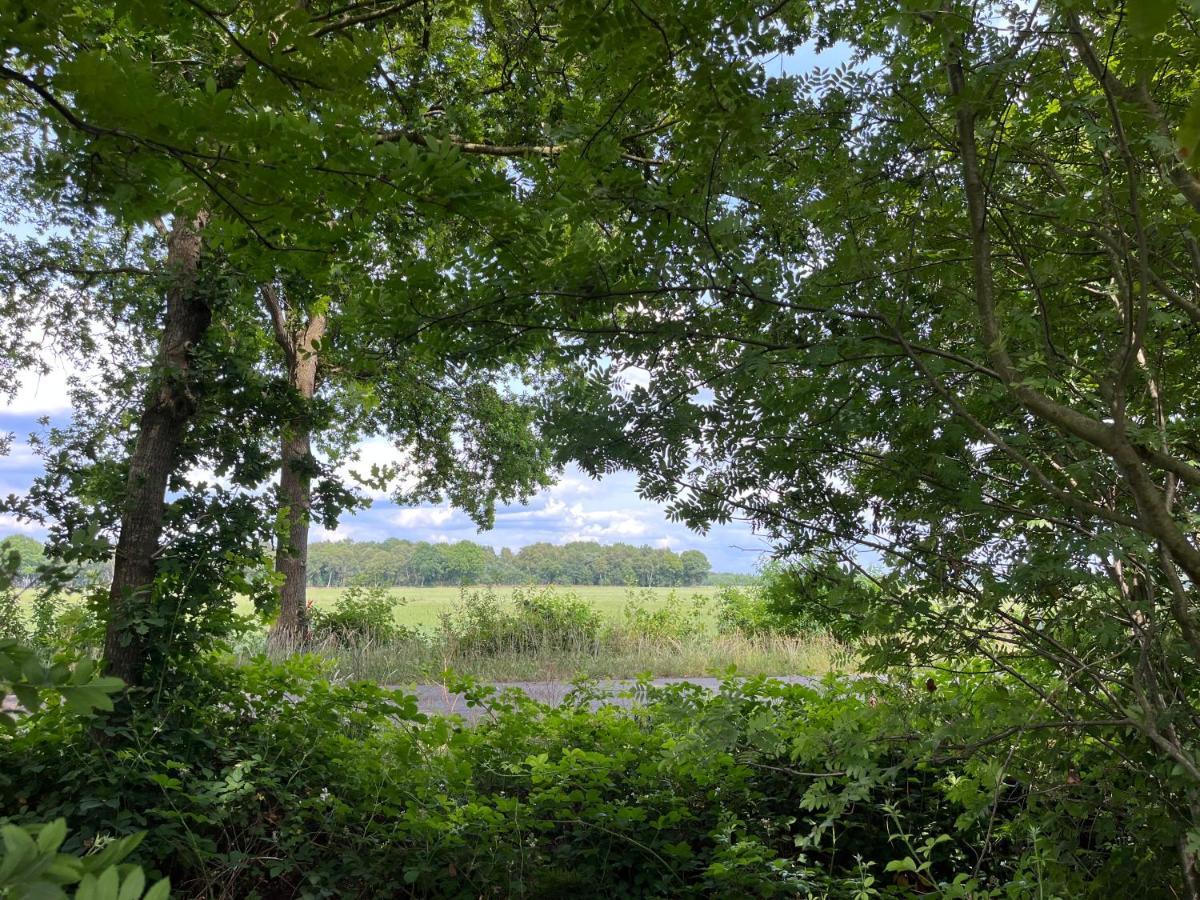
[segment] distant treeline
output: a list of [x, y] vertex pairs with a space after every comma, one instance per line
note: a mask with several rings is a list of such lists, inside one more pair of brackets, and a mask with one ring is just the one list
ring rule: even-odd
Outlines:
[[[625, 544], [602, 545], [594, 542], [577, 542], [560, 545], [536, 543], [515, 552], [506, 548], [499, 551], [467, 541], [445, 544], [390, 539], [377, 542], [323, 542], [310, 545], [308, 581], [311, 586], [343, 587], [357, 585], [390, 587], [477, 584], [538, 584], [673, 587], [703, 585], [746, 585], [756, 583], [759, 577], [749, 574], [712, 572], [708, 558], [701, 551], [689, 550], [678, 553], [665, 549]], [[21, 560], [12, 580], [17, 588], [35, 585], [37, 568], [45, 559], [41, 542], [24, 535], [0, 536], [0, 552], [18, 550]], [[111, 564], [95, 563], [80, 571], [75, 581], [79, 585], [106, 581], [111, 575]]]
[[[0, 537], [0, 566], [14, 550], [19, 556], [19, 564], [10, 574], [12, 585], [17, 588], [28, 588], [42, 583], [38, 568], [47, 562], [42, 542], [26, 535], [14, 534]], [[110, 562], [93, 562], [78, 566], [73, 566], [65, 568], [66, 583], [76, 589], [99, 583], [106, 583], [111, 579], [112, 567]]]
[[560, 545], [545, 543], [531, 544], [515, 552], [506, 548], [497, 552], [492, 548], [466, 541], [446, 545], [391, 539], [378, 542], [326, 542], [310, 544], [307, 579], [312, 586], [342, 587], [351, 585], [406, 586], [537, 583], [570, 585], [667, 586], [692, 586], [706, 583], [712, 568], [704, 553], [693, 549], [676, 554], [672, 550], [625, 544], [602, 545], [594, 542], [577, 542]]

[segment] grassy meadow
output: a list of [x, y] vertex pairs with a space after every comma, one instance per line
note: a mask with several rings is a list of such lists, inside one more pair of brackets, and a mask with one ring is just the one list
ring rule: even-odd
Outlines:
[[[659, 677], [710, 675], [734, 670], [743, 675], [821, 674], [852, 669], [852, 656], [826, 634], [743, 633], [718, 627], [719, 587], [673, 588], [637, 588], [594, 586], [527, 588], [511, 587], [458, 587], [396, 588], [385, 593], [396, 605], [388, 614], [398, 628], [395, 634], [359, 633], [351, 639], [314, 630], [313, 640], [298, 648], [259, 639], [245, 650], [283, 657], [302, 650], [326, 658], [334, 677], [393, 683], [438, 682], [446, 670], [490, 681], [569, 680], [579, 677], [624, 678], [647, 674]], [[344, 589], [309, 589], [316, 622], [323, 611], [335, 609]], [[541, 606], [522, 614], [513, 594], [540, 597]]]
[[[702, 597], [708, 601], [714, 600], [720, 588], [713, 586], [703, 586], [684, 588], [632, 588], [621, 586], [554, 586], [554, 592], [574, 594], [597, 610], [605, 621], [615, 622], [620, 620], [626, 604], [634, 593], [651, 611], [676, 603], [690, 603], [694, 597]], [[401, 601], [394, 615], [399, 626], [431, 628], [438, 626], [440, 614], [454, 606], [463, 594], [463, 589], [451, 586], [392, 588], [388, 595]], [[345, 588], [308, 588], [308, 597], [315, 608], [332, 607]], [[496, 586], [491, 589], [503, 600], [509, 600], [516, 586]], [[709, 620], [714, 615], [710, 602], [703, 613]], [[484, 588], [472, 587], [465, 590], [469, 593]]]
[[[440, 681], [447, 670], [488, 681], [569, 680], [579, 677], [625, 678], [648, 674], [657, 677], [705, 676], [734, 670], [741, 675], [815, 675], [854, 669], [853, 655], [826, 634], [749, 633], [719, 626], [720, 587], [638, 588], [604, 586], [460, 587], [400, 587], [380, 592], [387, 600], [382, 615], [396, 627], [381, 630], [369, 628], [352, 636], [315, 632], [303, 645], [281, 645], [269, 639], [264, 625], [234, 640], [235, 656], [247, 661], [263, 653], [278, 659], [299, 653], [312, 653], [328, 662], [331, 676], [339, 680], [365, 679], [393, 685]], [[80, 595], [66, 594], [56, 597], [52, 628], [67, 643], [92, 642]], [[315, 621], [337, 608], [345, 588], [308, 588]], [[29, 631], [35, 629], [34, 591], [24, 591], [18, 599], [18, 614]], [[550, 598], [547, 605], [521, 615], [514, 593]], [[239, 613], [252, 614], [251, 602], [239, 600]]]

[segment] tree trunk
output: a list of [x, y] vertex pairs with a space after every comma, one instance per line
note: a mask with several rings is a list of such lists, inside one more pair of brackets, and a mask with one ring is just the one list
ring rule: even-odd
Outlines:
[[146, 664], [147, 636], [133, 626], [150, 610], [169, 478], [177, 467], [177, 451], [197, 404], [189, 383], [192, 349], [203, 337], [211, 321], [211, 309], [197, 287], [202, 245], [201, 235], [207, 216], [200, 214], [191, 219], [180, 217], [174, 222], [167, 241], [167, 266], [171, 280], [167, 293], [167, 307], [154, 374], [146, 396], [129, 465], [119, 537], [114, 560], [104, 649], [105, 671], [132, 685], [139, 683]]
[[287, 540], [280, 542], [276, 556], [276, 569], [284, 576], [280, 591], [280, 613], [273, 630], [274, 637], [302, 638], [309, 631], [306, 599], [309, 528], [311, 505], [311, 430], [306, 409], [315, 394], [319, 367], [319, 343], [326, 331], [327, 320], [324, 314], [312, 315], [305, 326], [294, 332], [286, 327], [282, 309], [273, 290], [264, 290], [278, 340], [285, 353], [290, 386], [302, 400], [302, 413], [284, 426], [281, 440], [280, 501], [287, 518]]

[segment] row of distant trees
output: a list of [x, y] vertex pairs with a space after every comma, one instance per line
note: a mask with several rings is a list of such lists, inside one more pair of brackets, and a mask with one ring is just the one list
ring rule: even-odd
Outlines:
[[668, 549], [623, 544], [603, 545], [593, 542], [576, 542], [564, 544], [535, 543], [516, 551], [505, 548], [499, 551], [468, 541], [446, 544], [390, 539], [378, 542], [324, 542], [311, 545], [308, 563], [308, 584], [333, 587], [361, 584], [376, 586], [414, 586], [471, 584], [475, 583], [518, 584], [531, 582], [572, 585], [689, 586], [705, 584], [712, 567], [705, 554], [694, 549], [676, 553]]
[[0, 554], [6, 555], [13, 551], [17, 552], [20, 558], [16, 570], [11, 573], [13, 584], [20, 588], [27, 587], [35, 583], [37, 579], [37, 569], [44, 561], [43, 547], [41, 543], [28, 536], [17, 534], [0, 539]]
[[[515, 551], [506, 548], [498, 550], [468, 541], [446, 544], [392, 539], [377, 542], [363, 541], [322, 542], [311, 545], [307, 577], [309, 586], [342, 587], [353, 585], [404, 586], [541, 583], [546, 584], [669, 587], [746, 582], [747, 576], [713, 572], [706, 554], [694, 549], [676, 553], [668, 549], [623, 544], [603, 545], [593, 542], [576, 542], [560, 545], [539, 542]], [[17, 550], [21, 558], [14, 582], [20, 588], [37, 582], [37, 568], [45, 559], [41, 542], [27, 536], [15, 535], [0, 539], [0, 551]], [[94, 564], [79, 575], [81, 582], [111, 578], [111, 565]]]
[[[18, 566], [11, 574], [12, 584], [18, 588], [32, 587], [40, 583], [43, 577], [39, 570], [47, 560], [42, 542], [26, 535], [15, 534], [0, 537], [0, 555], [6, 556], [14, 550], [19, 556]], [[112, 575], [112, 566], [110, 561], [88, 562], [81, 567], [72, 567], [66, 570], [69, 576], [66, 583], [75, 588], [81, 588], [88, 585], [108, 582]]]

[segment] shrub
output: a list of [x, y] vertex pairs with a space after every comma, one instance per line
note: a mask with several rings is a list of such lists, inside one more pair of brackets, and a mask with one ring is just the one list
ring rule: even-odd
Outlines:
[[565, 643], [579, 640], [594, 641], [599, 633], [602, 622], [600, 614], [593, 606], [573, 592], [563, 592], [548, 588], [529, 588], [515, 590], [511, 600], [516, 609], [519, 626], [534, 633], [539, 632], [552, 643], [559, 639]]
[[[60, 852], [68, 831], [64, 818], [48, 823], [0, 824], [0, 897], [22, 900], [26, 898], [66, 898], [65, 887], [78, 885], [76, 898], [119, 898], [123, 900], [165, 900], [169, 893], [169, 882], [161, 879], [142, 895], [147, 880], [140, 866], [124, 862], [146, 835], [137, 833], [91, 848], [97, 852], [69, 854]], [[87, 716], [96, 708], [113, 710], [112, 696], [125, 686], [117, 679], [94, 676], [95, 664], [87, 659], [73, 664], [61, 658], [48, 668], [39, 661], [36, 652], [11, 638], [0, 638], [0, 698], [12, 691], [22, 704], [24, 710], [0, 710], [0, 732], [17, 733], [19, 717], [34, 718], [45, 703], [61, 702], [66, 712]], [[4, 574], [0, 571], [0, 588], [5, 587]]]
[[683, 640], [705, 634], [704, 616], [706, 609], [706, 599], [698, 595], [685, 602], [673, 589], [659, 605], [654, 592], [647, 590], [631, 592], [622, 612], [624, 632], [630, 636], [652, 640]]
[[488, 654], [558, 649], [574, 649], [596, 644], [603, 620], [597, 610], [574, 593], [545, 588], [516, 589], [509, 603], [502, 602], [493, 590], [489, 588], [481, 591], [463, 591], [456, 605], [442, 614], [440, 628], [442, 635], [460, 650]]
[[739, 633], [749, 635], [778, 634], [795, 636], [813, 632], [831, 631], [843, 641], [851, 641], [857, 634], [858, 624], [835, 613], [839, 605], [833, 600], [851, 592], [862, 594], [871, 592], [870, 586], [834, 568], [812, 564], [786, 564], [778, 561], [765, 566], [756, 585], [747, 587], [728, 586], [721, 589], [717, 597], [717, 625], [721, 633]]
[[723, 634], [763, 635], [777, 633], [781, 624], [771, 610], [759, 589], [755, 587], [724, 587], [718, 592], [716, 600], [716, 618], [718, 631]]
[[46, 660], [63, 648], [69, 648], [75, 653], [93, 653], [98, 651], [103, 639], [103, 626], [94, 610], [88, 603], [73, 599], [70, 595], [52, 590], [38, 590], [27, 609], [18, 591], [9, 588], [0, 591], [0, 638], [16, 638], [37, 651]]
[[385, 641], [396, 640], [403, 636], [404, 630], [395, 622], [395, 609], [405, 601], [394, 597], [384, 588], [355, 586], [347, 589], [340, 594], [332, 609], [313, 608], [311, 615], [311, 629], [315, 640], [332, 640], [345, 644], [356, 644], [366, 640]]
[[[1181, 877], [1175, 848], [1185, 836], [1169, 812], [1182, 798], [1156, 795], [1137, 758], [1113, 765], [1102, 740], [1046, 741], [1044, 732], [1022, 732], [1030, 707], [1018, 683], [983, 672], [917, 685], [868, 681], [810, 687], [757, 680], [730, 682], [716, 695], [689, 685], [638, 688], [638, 710], [592, 705], [593, 695], [583, 688], [557, 709], [469, 684], [455, 685], [492, 712], [473, 727], [419, 716], [412, 698], [368, 684], [330, 686], [312, 660], [297, 659], [284, 666], [204, 664], [180, 671], [158, 700], [84, 729], [56, 707], [20, 723], [16, 737], [0, 740], [0, 814], [22, 820], [66, 818], [73, 829], [62, 849], [77, 854], [87, 843], [147, 831], [138, 858], [171, 877], [183, 896], [345, 897], [768, 896], [882, 897], [1167, 896]], [[980, 742], [998, 731], [1007, 735], [1001, 744]]]
[[9, 586], [0, 587], [0, 639], [9, 638], [27, 642], [29, 638], [29, 630], [22, 611], [22, 606], [18, 592]]

